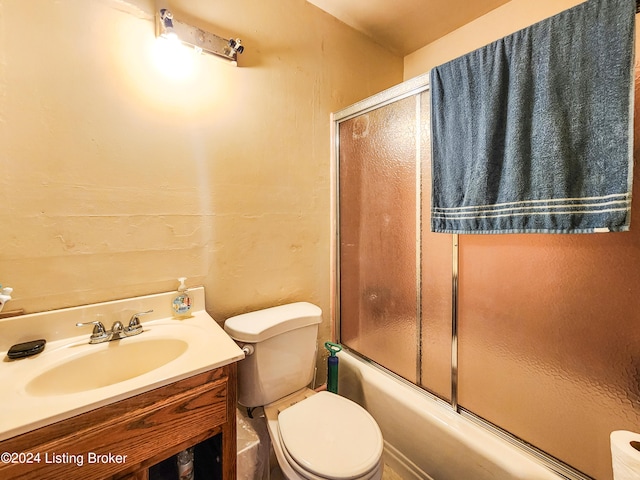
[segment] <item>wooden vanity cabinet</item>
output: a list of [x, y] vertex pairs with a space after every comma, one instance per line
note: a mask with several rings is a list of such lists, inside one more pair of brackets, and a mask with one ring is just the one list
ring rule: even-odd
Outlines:
[[0, 442], [0, 452], [14, 452], [24, 454], [16, 463], [0, 463], [0, 479], [46, 479], [147, 480], [149, 467], [181, 451], [218, 434], [222, 434], [222, 468], [224, 480], [236, 480], [236, 363], [227, 365], [117, 402]]

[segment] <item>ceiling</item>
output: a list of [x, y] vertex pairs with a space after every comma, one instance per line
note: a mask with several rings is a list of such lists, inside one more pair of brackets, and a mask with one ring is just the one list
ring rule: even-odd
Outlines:
[[467, 23], [511, 0], [340, 0], [306, 0], [371, 38], [378, 43], [397, 55], [404, 56], [411, 53]]

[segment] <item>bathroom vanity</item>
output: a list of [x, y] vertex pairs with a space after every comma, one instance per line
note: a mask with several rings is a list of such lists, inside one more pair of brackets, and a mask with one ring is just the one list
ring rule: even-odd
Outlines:
[[[5, 360], [0, 363], [0, 372], [5, 384], [0, 401], [0, 478], [25, 479], [60, 478], [107, 479], [147, 479], [150, 467], [189, 447], [217, 435], [221, 435], [222, 447], [221, 458], [223, 479], [236, 479], [236, 363], [244, 354], [204, 310], [204, 290], [200, 288], [189, 291], [196, 307], [191, 319], [179, 320], [167, 316], [171, 294], [161, 294], [0, 320], [0, 349]], [[154, 310], [147, 318], [141, 318], [145, 332], [138, 336], [96, 345], [88, 345], [90, 330], [79, 336], [74, 324], [93, 317], [98, 310], [107, 325], [111, 320], [124, 322], [134, 312]], [[11, 361], [6, 358], [7, 338], [16, 343], [35, 336], [50, 339], [43, 353], [34, 357]], [[70, 321], [74, 329], [66, 328]], [[76, 337], [64, 336], [72, 332]]]
[[217, 434], [222, 433], [223, 456], [222, 461], [224, 479], [235, 479], [235, 458], [236, 364], [234, 363], [168, 385], [17, 436], [0, 443], [0, 451], [20, 453], [24, 458], [15, 458], [15, 463], [0, 463], [0, 478], [27, 479], [59, 478], [108, 479], [146, 479], [149, 467], [181, 451]]

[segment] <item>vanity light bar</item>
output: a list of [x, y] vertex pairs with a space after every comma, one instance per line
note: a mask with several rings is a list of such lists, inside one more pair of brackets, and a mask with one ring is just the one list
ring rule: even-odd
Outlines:
[[237, 56], [245, 50], [239, 38], [235, 39], [226, 39], [214, 34], [180, 21], [175, 20], [169, 10], [165, 9], [161, 9], [156, 12], [156, 37], [169, 37], [174, 36], [182, 43], [193, 47], [200, 52], [205, 52], [226, 60], [237, 67]]

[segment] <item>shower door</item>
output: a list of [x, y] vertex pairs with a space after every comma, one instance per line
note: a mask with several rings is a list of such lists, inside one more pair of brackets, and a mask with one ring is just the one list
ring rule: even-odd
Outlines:
[[[452, 410], [499, 434], [538, 458], [566, 478], [612, 480], [609, 433], [614, 430], [640, 431], [640, 220], [635, 217], [630, 232], [584, 235], [515, 234], [507, 235], [456, 235], [431, 233], [429, 225], [431, 172], [430, 151], [430, 107], [426, 76], [420, 76], [334, 114], [336, 174], [336, 284], [338, 340], [350, 349], [450, 403]], [[636, 160], [632, 211], [640, 208], [640, 162]], [[640, 146], [640, 87], [636, 91], [635, 144]]]
[[451, 295], [444, 293], [451, 291], [451, 237], [432, 234], [422, 226], [427, 224], [430, 205], [429, 100], [425, 77], [418, 78], [357, 104], [337, 119], [338, 203], [339, 336], [341, 343], [406, 379], [421, 386], [446, 399], [451, 397]]

